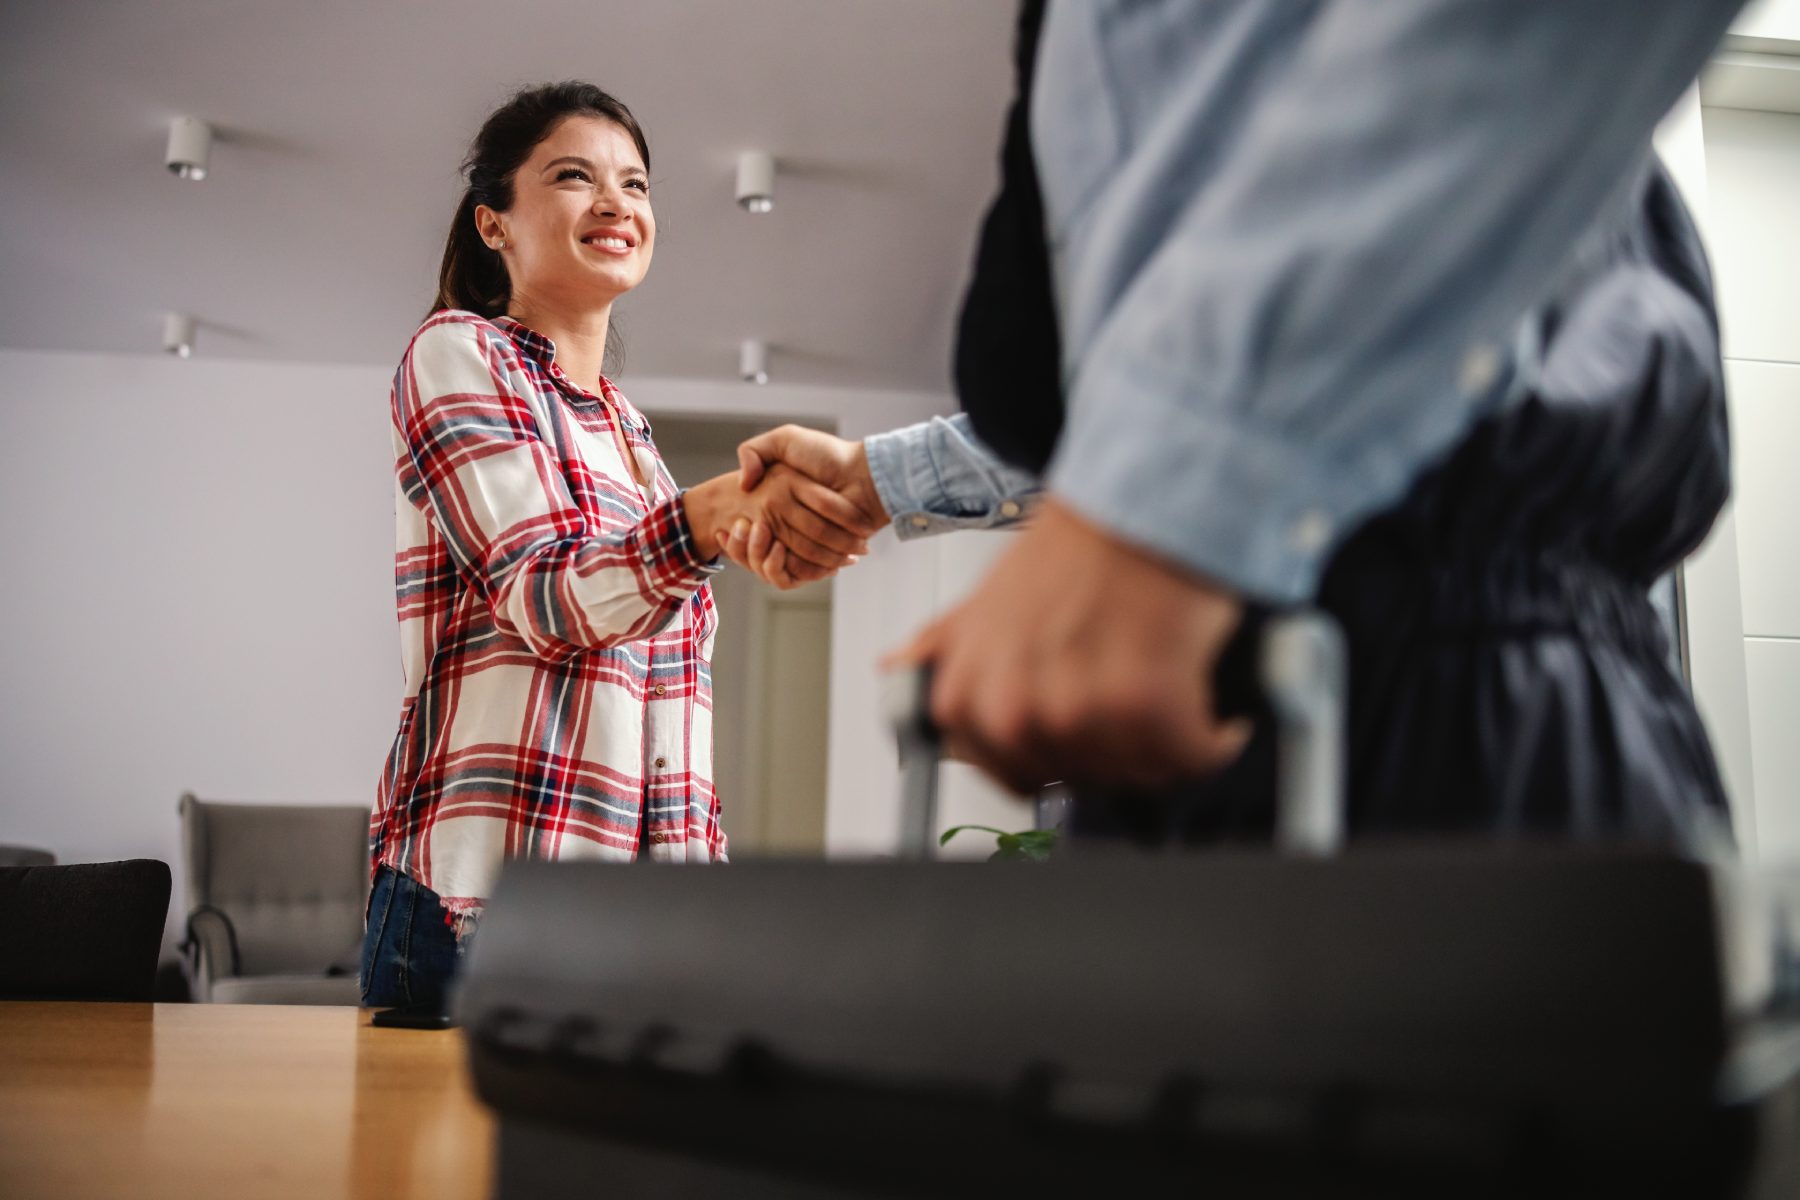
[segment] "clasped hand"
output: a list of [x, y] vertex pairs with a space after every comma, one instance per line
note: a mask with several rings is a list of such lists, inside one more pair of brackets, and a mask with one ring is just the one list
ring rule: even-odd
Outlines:
[[817, 431], [787, 425], [744, 444], [739, 453], [742, 470], [703, 483], [686, 492], [685, 503], [690, 529], [704, 554], [723, 553], [776, 587], [786, 589], [829, 576], [867, 552], [867, 539], [888, 522], [870, 480], [864, 488], [856, 477], [862, 447]]
[[[805, 482], [795, 485], [795, 495], [804, 510], [785, 520], [759, 520], [755, 512], [738, 512], [721, 533], [720, 551], [773, 586], [785, 589], [828, 576], [866, 551], [866, 540], [890, 521], [877, 493], [862, 444], [803, 427], [788, 424], [743, 443], [738, 449], [740, 487], [755, 498], [769, 485], [797, 472]], [[840, 545], [843, 537], [854, 538], [860, 548], [834, 559], [819, 550]], [[836, 538], [819, 527], [821, 523], [835, 526]]]

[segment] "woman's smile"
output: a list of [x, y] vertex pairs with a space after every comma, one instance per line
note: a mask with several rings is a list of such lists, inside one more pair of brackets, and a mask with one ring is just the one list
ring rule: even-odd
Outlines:
[[636, 249], [636, 239], [626, 232], [618, 229], [594, 230], [580, 237], [580, 243], [588, 249], [604, 254], [621, 256], [629, 254]]

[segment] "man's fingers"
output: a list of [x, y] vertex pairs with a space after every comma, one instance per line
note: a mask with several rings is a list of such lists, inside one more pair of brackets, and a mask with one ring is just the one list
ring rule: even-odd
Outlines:
[[751, 491], [761, 480], [767, 468], [772, 464], [787, 461], [793, 449], [793, 426], [782, 426], [749, 439], [739, 445], [737, 453], [741, 474], [740, 485], [745, 492]]
[[835, 550], [813, 539], [786, 521], [780, 521], [776, 530], [776, 536], [787, 550], [789, 562], [802, 561], [832, 573], [855, 560], [855, 556]]
[[762, 479], [766, 463], [752, 442], [746, 442], [737, 447], [737, 457], [740, 469], [740, 486], [743, 491], [748, 492], [752, 491]]
[[[803, 560], [832, 572], [853, 561], [854, 552], [865, 548], [859, 540], [820, 520], [794, 498], [791, 489], [774, 494], [763, 510], [762, 523], [768, 524], [774, 538], [785, 546], [790, 561]], [[781, 480], [784, 490], [798, 485], [794, 480], [785, 477]], [[809, 529], [822, 534], [829, 542], [814, 537]]]
[[834, 569], [821, 567], [799, 558], [788, 552], [786, 547], [777, 542], [770, 560], [774, 565], [771, 569], [772, 582], [784, 590], [829, 577], [835, 573]]
[[1191, 690], [1192, 685], [1169, 681], [1161, 688], [1140, 684], [1131, 689], [1109, 688], [1098, 679], [1071, 704], [1067, 699], [1068, 687], [1047, 689], [1038, 696], [1026, 743], [1018, 752], [1041, 764], [1047, 775], [1077, 783], [1113, 783], [1145, 788], [1165, 787], [1181, 780], [1212, 775], [1238, 759], [1252, 731], [1249, 720], [1218, 721], [1211, 712], [1210, 698]]
[[794, 504], [782, 508], [782, 516], [792, 526], [824, 546], [847, 555], [860, 556], [868, 552], [867, 538], [843, 522], [862, 523], [857, 509], [830, 490], [810, 481], [801, 480], [794, 483]]
[[837, 490], [815, 480], [803, 477], [795, 482], [795, 495], [800, 502], [824, 519], [863, 540], [880, 530], [883, 522], [870, 514]]

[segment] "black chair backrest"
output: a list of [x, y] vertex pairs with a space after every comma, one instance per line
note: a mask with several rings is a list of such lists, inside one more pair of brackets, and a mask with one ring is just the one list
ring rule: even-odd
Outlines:
[[0, 868], [0, 930], [5, 930], [6, 948], [0, 955], [0, 998], [23, 999], [151, 1001], [171, 889], [171, 871], [165, 862], [143, 859], [104, 863]]

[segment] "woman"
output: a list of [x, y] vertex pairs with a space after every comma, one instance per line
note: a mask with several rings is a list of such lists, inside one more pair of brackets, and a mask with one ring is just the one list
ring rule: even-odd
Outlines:
[[561, 83], [519, 92], [485, 122], [464, 165], [468, 183], [446, 243], [435, 306], [405, 352], [391, 391], [398, 511], [396, 582], [407, 692], [371, 823], [373, 882], [362, 962], [363, 1003], [439, 1009], [463, 942], [506, 858], [723, 861], [727, 849], [712, 781], [710, 665], [716, 618], [708, 577], [718, 569], [719, 533], [735, 520], [770, 522], [798, 551], [797, 579], [820, 577], [862, 553], [869, 523], [852, 504], [789, 471], [744, 492], [735, 472], [680, 492], [657, 454], [646, 420], [602, 373], [614, 302], [644, 279], [655, 245], [646, 137], [625, 105], [591, 84]]

